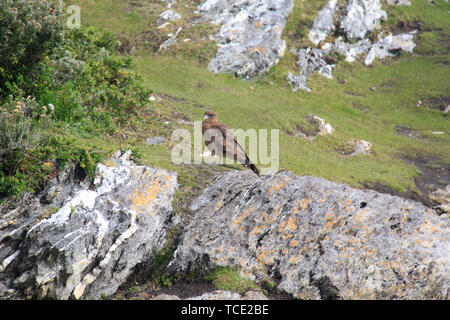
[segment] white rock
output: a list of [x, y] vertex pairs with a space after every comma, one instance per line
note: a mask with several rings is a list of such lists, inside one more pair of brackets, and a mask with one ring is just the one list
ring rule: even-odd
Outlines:
[[336, 8], [337, 0], [330, 0], [318, 13], [317, 17], [314, 21], [311, 29], [308, 34], [309, 40], [316, 45], [321, 41], [326, 39], [329, 34], [334, 31], [335, 28], [333, 16]]
[[387, 0], [387, 4], [390, 5], [403, 5], [407, 6], [411, 5], [411, 2], [408, 0]]
[[160, 14], [160, 17], [164, 20], [174, 21], [180, 19], [181, 17], [181, 15], [180, 15], [171, 9], [165, 11]]
[[346, 10], [347, 12], [346, 17], [342, 20], [341, 27], [350, 39], [363, 39], [367, 33], [377, 28], [379, 28], [381, 20], [387, 20], [387, 13], [381, 8], [381, 4], [379, 0], [349, 0]]

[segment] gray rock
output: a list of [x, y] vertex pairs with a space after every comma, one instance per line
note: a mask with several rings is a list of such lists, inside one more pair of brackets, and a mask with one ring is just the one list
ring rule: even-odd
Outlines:
[[171, 9], [165, 11], [160, 14], [160, 18], [163, 20], [173, 21], [177, 20], [181, 18], [181, 15], [180, 15]]
[[307, 77], [316, 71], [328, 78], [332, 78], [332, 70], [336, 64], [330, 64], [326, 61], [325, 57], [331, 53], [336, 52], [344, 56], [347, 62], [354, 62], [359, 55], [367, 54], [364, 63], [370, 66], [376, 58], [381, 59], [390, 56], [394, 56], [396, 52], [401, 51], [412, 52], [415, 46], [413, 33], [404, 34], [394, 35], [390, 34], [380, 39], [375, 43], [371, 43], [369, 39], [363, 39], [353, 43], [344, 42], [342, 38], [335, 39], [334, 44], [326, 43], [325, 49], [309, 48], [296, 50], [294, 49], [290, 50], [297, 54], [297, 64], [301, 70], [298, 76], [288, 73], [287, 80], [292, 86], [294, 91], [301, 89], [311, 92], [311, 90], [307, 85]]
[[[258, 291], [251, 290], [246, 292], [244, 296], [236, 292], [226, 291], [220, 290], [217, 290], [210, 292], [202, 294], [203, 295], [188, 298], [185, 300], [269, 300], [262, 292]], [[174, 295], [161, 294], [151, 299], [154, 300], [182, 300], [178, 296]]]
[[341, 27], [348, 37], [352, 39], [363, 39], [367, 33], [377, 28], [379, 28], [381, 20], [387, 20], [387, 13], [381, 8], [381, 4], [379, 0], [349, 0], [346, 9], [346, 15], [341, 23]]
[[365, 60], [365, 65], [371, 65], [375, 58], [383, 59], [388, 56], [394, 56], [393, 52], [398, 51], [402, 51], [413, 52], [415, 45], [413, 38], [413, 34], [404, 34], [394, 35], [390, 34], [385, 37], [379, 40], [378, 42], [371, 46], [370, 50]]
[[162, 1], [167, 3], [167, 8], [170, 8], [175, 4], [176, 0], [162, 0]]
[[321, 41], [326, 39], [328, 35], [332, 33], [335, 29], [334, 18], [333, 18], [336, 8], [337, 0], [331, 0], [319, 11], [317, 16], [313, 23], [312, 27], [308, 34], [309, 40], [316, 45]]
[[168, 139], [164, 137], [160, 136], [152, 136], [154, 137], [150, 137], [146, 138], [145, 142], [149, 145], [153, 145], [162, 144], [168, 142]]
[[325, 57], [329, 51], [315, 48], [305, 48], [307, 49], [292, 50], [297, 56], [297, 64], [300, 68], [300, 72], [298, 76], [295, 76], [291, 73], [289, 73], [287, 78], [293, 87], [293, 90], [303, 89], [307, 91], [311, 91], [311, 89], [307, 86], [306, 81], [307, 77], [313, 73], [317, 72], [323, 75], [328, 78], [332, 78], [332, 69], [335, 65], [331, 65], [326, 62]]
[[[127, 279], [136, 265], [151, 258], [153, 254], [163, 246], [168, 228], [172, 226], [172, 209], [171, 202], [177, 186], [176, 173], [135, 165], [130, 160], [131, 150], [122, 155], [119, 151], [107, 165], [99, 164], [96, 170], [95, 179], [92, 187], [87, 184], [76, 184], [60, 209], [48, 217], [32, 225], [16, 223], [9, 217], [12, 227], [0, 229], [0, 246], [2, 254], [0, 276], [0, 297], [75, 299], [97, 299], [104, 295], [111, 295]], [[4, 258], [3, 246], [11, 246], [10, 239], [20, 232], [22, 240], [14, 243], [13, 253]]]
[[350, 152], [350, 156], [353, 156], [363, 154], [370, 154], [372, 148], [372, 144], [370, 142], [363, 140], [353, 140], [349, 142], [353, 145], [354, 149], [354, 150], [351, 154]]
[[298, 298], [315, 299], [448, 299], [450, 280], [450, 227], [448, 217], [444, 215], [440, 217], [432, 210], [417, 202], [368, 190], [354, 189], [342, 183], [336, 183], [320, 178], [305, 176], [301, 178], [283, 170], [270, 176], [258, 177], [247, 171], [231, 171], [219, 178], [196, 199], [190, 207], [194, 214], [167, 269], [168, 273], [194, 270], [199, 264], [206, 267], [223, 266], [239, 266], [242, 276], [254, 280], [273, 278], [279, 281], [278, 288]]
[[450, 213], [450, 185], [447, 185], [445, 188], [439, 189], [435, 191], [430, 194], [430, 198], [436, 201], [441, 204], [440, 207], [443, 212]]
[[331, 134], [334, 132], [334, 128], [328, 123], [325, 122], [325, 120], [317, 116], [309, 115], [305, 118], [309, 123], [315, 127], [313, 131], [314, 132], [305, 132], [300, 129], [297, 133], [299, 136], [304, 137], [308, 139], [313, 140], [320, 136], [325, 136], [323, 135]]
[[446, 106], [442, 111], [443, 114], [447, 114], [450, 110], [450, 104]]
[[285, 41], [280, 38], [285, 26], [286, 20], [293, 7], [293, 0], [276, 1], [272, 0], [261, 0], [257, 1], [247, 0], [207, 0], [197, 8], [205, 19], [221, 26], [219, 33], [214, 37], [219, 47], [216, 55], [210, 63], [208, 69], [216, 73], [222, 72], [230, 73], [242, 78], [247, 79], [265, 74], [284, 55], [285, 47]]
[[358, 56], [369, 52], [372, 47], [372, 43], [368, 39], [364, 39], [354, 43], [348, 43], [343, 41], [341, 38], [336, 39], [334, 44], [333, 49], [340, 54], [344, 55], [347, 62], [354, 62]]
[[403, 5], [407, 6], [411, 5], [411, 2], [408, 0], [387, 0], [387, 4], [390, 5]]
[[301, 73], [297, 76], [296, 77], [293, 73], [289, 72], [287, 76], [287, 79], [293, 88], [293, 91], [297, 91], [299, 89], [306, 90], [304, 91], [311, 92], [311, 90], [307, 85], [307, 79], [306, 75], [301, 74]]

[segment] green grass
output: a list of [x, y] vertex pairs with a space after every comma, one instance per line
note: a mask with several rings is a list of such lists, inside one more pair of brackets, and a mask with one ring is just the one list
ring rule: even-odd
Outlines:
[[[318, 75], [313, 76], [307, 81], [313, 92], [293, 92], [286, 80], [287, 72], [294, 67], [294, 57], [289, 51], [289, 46], [307, 43], [305, 31], [323, 2], [296, 1], [293, 15], [289, 18], [284, 34], [288, 47], [282, 61], [263, 78], [249, 82], [222, 74], [216, 75], [206, 70], [207, 60], [199, 58], [201, 46], [208, 43], [206, 58], [214, 52], [210, 42], [200, 40], [199, 31], [192, 27], [182, 36], [206, 42], [180, 44], [164, 53], [155, 53], [144, 46], [138, 46], [134, 54], [134, 69], [143, 75], [145, 85], [163, 99], [153, 103], [149, 112], [155, 117], [170, 117], [174, 111], [194, 121], [200, 121], [206, 108], [217, 112], [221, 120], [231, 128], [280, 129], [280, 169], [287, 169], [299, 175], [314, 175], [356, 186], [365, 181], [378, 181], [399, 190], [415, 189], [414, 179], [421, 171], [400, 159], [403, 155], [431, 154], [445, 162], [450, 161], [448, 118], [435, 109], [415, 107], [418, 101], [449, 93], [449, 53], [442, 49], [442, 41], [450, 37], [450, 25], [447, 12], [450, 5], [442, 0], [436, 0], [436, 7], [424, 0], [414, 2], [410, 7], [383, 5], [390, 18], [383, 25], [384, 29], [392, 27], [401, 19], [405, 21], [420, 20], [427, 30], [419, 35], [414, 54], [403, 53], [398, 57], [377, 61], [369, 68], [358, 62], [351, 64], [341, 61], [333, 71], [334, 79], [330, 80]], [[102, 138], [85, 139], [83, 143], [92, 143], [101, 148], [117, 147], [135, 149], [142, 163], [179, 172], [182, 181], [191, 189], [195, 188], [198, 171], [192, 166], [176, 166], [169, 161], [172, 144], [149, 146], [145, 145], [145, 137], [158, 134], [170, 137], [172, 131], [181, 126], [176, 121], [166, 124], [144, 118], [134, 120], [134, 125], [122, 129], [126, 139], [113, 137], [103, 144]], [[131, 1], [96, 0], [81, 0], [82, 22], [103, 29], [115, 32], [120, 37], [137, 37], [147, 29], [155, 30], [158, 16], [166, 8], [149, 3], [147, 9], [130, 6]], [[294, 136], [295, 127], [305, 122], [305, 117], [311, 113], [324, 119], [336, 129], [334, 134], [318, 138], [313, 142]], [[372, 155], [349, 157], [343, 156], [336, 150], [354, 138], [372, 142], [373, 150]], [[425, 138], [420, 140], [396, 134], [396, 125], [417, 129]], [[193, 1], [177, 1], [173, 9], [189, 17], [193, 16]], [[431, 131], [445, 131], [444, 135], [433, 135]], [[191, 131], [193, 127], [183, 126]]]
[[236, 292], [243, 294], [251, 289], [258, 289], [259, 287], [255, 282], [244, 278], [239, 275], [239, 270], [235, 268], [225, 267], [217, 267], [206, 275], [206, 279], [212, 281], [216, 288], [222, 290]]

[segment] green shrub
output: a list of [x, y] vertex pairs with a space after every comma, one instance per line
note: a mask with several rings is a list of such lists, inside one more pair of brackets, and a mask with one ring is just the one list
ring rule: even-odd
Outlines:
[[30, 155], [33, 156], [44, 140], [43, 130], [47, 124], [47, 119], [52, 112], [45, 106], [41, 107], [33, 98], [29, 97], [26, 99], [21, 99], [3, 104], [0, 108], [0, 198], [9, 195], [19, 195], [26, 190], [33, 190], [32, 184], [27, 182], [30, 168]]
[[[70, 161], [78, 162], [92, 180], [97, 163], [102, 160], [103, 154], [86, 146], [77, 146], [75, 142], [65, 137], [67, 130], [82, 136], [103, 133], [113, 134], [119, 124], [126, 123], [127, 119], [138, 113], [138, 109], [146, 105], [150, 92], [143, 87], [141, 77], [130, 70], [132, 58], [119, 55], [116, 49], [119, 44], [112, 33], [97, 31], [91, 28], [66, 30], [62, 20], [64, 16], [58, 1], [10, 0], [1, 0], [0, 5], [0, 200], [6, 197], [19, 196], [25, 191], [39, 191], [55, 168], [48, 163], [57, 158], [62, 165]], [[59, 137], [55, 132], [63, 132]]]
[[64, 26], [62, 9], [58, 1], [24, 0], [2, 0], [0, 3], [0, 99], [10, 93], [16, 82], [20, 80], [18, 85], [25, 87], [33, 82], [32, 75], [39, 63], [47, 53], [60, 46], [64, 39]]
[[29, 98], [3, 105], [0, 109], [0, 161], [5, 169], [5, 164], [12, 163], [16, 166], [20, 161], [26, 151], [31, 151], [38, 147], [41, 139], [40, 124], [40, 120], [44, 120], [47, 115], [47, 109], [44, 105], [42, 109], [33, 98]]
[[143, 87], [141, 77], [130, 70], [132, 59], [118, 54], [115, 50], [118, 44], [111, 33], [97, 31], [91, 28], [68, 30], [64, 46], [48, 60], [43, 68], [35, 91], [42, 105], [52, 103], [55, 107], [55, 119], [71, 123], [80, 123], [83, 129], [88, 131], [91, 124], [110, 132], [114, 131], [114, 122], [125, 123], [128, 117], [146, 104], [150, 92]]

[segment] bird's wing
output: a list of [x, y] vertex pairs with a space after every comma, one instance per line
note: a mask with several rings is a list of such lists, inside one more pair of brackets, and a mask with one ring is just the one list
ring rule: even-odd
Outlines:
[[239, 144], [234, 136], [233, 132], [224, 125], [220, 125], [218, 129], [220, 130], [224, 138], [223, 143], [223, 151], [225, 155], [229, 158], [236, 160], [244, 164], [248, 163], [249, 159], [243, 147]]

